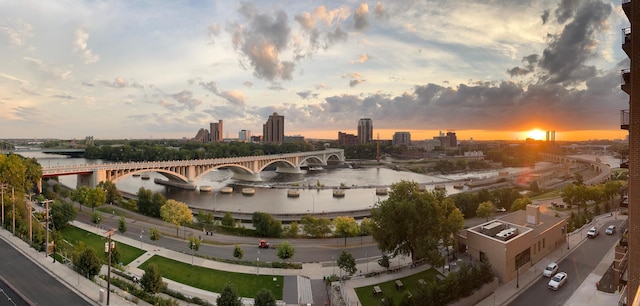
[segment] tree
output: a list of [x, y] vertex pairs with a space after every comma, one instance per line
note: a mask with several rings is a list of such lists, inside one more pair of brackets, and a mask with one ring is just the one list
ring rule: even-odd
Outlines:
[[189, 239], [189, 247], [192, 251], [192, 266], [193, 264], [193, 260], [194, 252], [200, 251], [199, 250], [201, 243], [200, 239], [194, 236], [190, 236]]
[[95, 210], [91, 215], [91, 222], [97, 225], [101, 223], [102, 221], [101, 214], [99, 212], [95, 212]]
[[513, 211], [522, 210], [526, 210], [526, 206], [533, 203], [532, 202], [531, 199], [527, 198], [529, 197], [525, 197], [523, 198], [519, 198], [515, 200], [511, 206], [510, 210]]
[[445, 210], [444, 214], [444, 218], [442, 226], [442, 244], [446, 247], [449, 252], [449, 246], [454, 246], [456, 241], [457, 234], [464, 228], [464, 217], [459, 209], [455, 205], [452, 199], [444, 199], [442, 204]]
[[237, 295], [234, 289], [229, 285], [225, 285], [225, 286], [220, 294], [220, 295], [216, 300], [216, 305], [221, 306], [242, 306], [241, 298], [237, 296]]
[[51, 206], [50, 211], [50, 215], [53, 225], [56, 230], [61, 230], [68, 226], [69, 222], [76, 219], [77, 215], [76, 208], [70, 202], [64, 201], [60, 201], [56, 200]]
[[140, 285], [144, 291], [151, 294], [155, 294], [161, 291], [163, 284], [162, 277], [159, 270], [155, 264], [149, 264], [140, 280]]
[[326, 218], [318, 218], [314, 216], [310, 215], [306, 215], [302, 217], [301, 222], [302, 225], [306, 234], [312, 237], [323, 237], [327, 235], [327, 234], [331, 232], [331, 221]]
[[159, 240], [161, 237], [159, 230], [156, 228], [152, 228], [149, 230], [149, 234], [150, 240], [155, 241]]
[[126, 219], [123, 217], [122, 216], [119, 220], [119, 225], [118, 229], [120, 233], [125, 233], [127, 230]]
[[390, 267], [390, 261], [389, 257], [385, 254], [383, 254], [381, 258], [381, 259], [378, 260], [378, 264], [383, 267], [387, 269]]
[[343, 270], [350, 275], [356, 274], [357, 270], [356, 263], [354, 258], [351, 253], [347, 252], [343, 250], [337, 261], [337, 264], [340, 269]]
[[227, 211], [224, 215], [221, 221], [221, 225], [231, 227], [235, 225], [235, 221], [233, 218], [231, 213]]
[[105, 191], [101, 188], [99, 187], [95, 187], [97, 188], [89, 188], [87, 193], [86, 196], [86, 205], [92, 208], [92, 211], [94, 211], [96, 206], [97, 207], [105, 203], [106, 199], [106, 195]]
[[282, 233], [282, 225], [281, 221], [276, 220], [269, 214], [261, 212], [254, 212], [252, 216], [252, 221], [255, 229], [258, 236], [269, 237], [280, 237]]
[[86, 205], [86, 204], [88, 200], [89, 187], [87, 186], [82, 186], [72, 191], [71, 195], [71, 199], [76, 202], [79, 203], [79, 210], [82, 211], [82, 205]]
[[388, 198], [377, 203], [372, 210], [373, 229], [371, 234], [377, 242], [381, 251], [394, 257], [399, 254], [409, 256], [413, 260], [424, 259], [433, 266], [440, 266], [443, 260], [438, 248], [441, 240], [446, 231], [445, 224], [448, 209], [446, 203], [442, 202], [429, 191], [420, 191], [418, 184], [414, 182], [402, 181], [392, 185]]
[[99, 273], [102, 263], [102, 261], [94, 249], [86, 247], [84, 243], [80, 241], [72, 257], [72, 261], [78, 272], [87, 278], [92, 279]]
[[615, 205], [613, 201], [615, 196], [620, 193], [621, 187], [622, 189], [622, 184], [621, 182], [616, 180], [617, 181], [607, 181], [604, 185], [604, 191], [605, 197], [611, 201], [611, 205]]
[[111, 181], [103, 181], [98, 184], [98, 187], [104, 190], [106, 195], [106, 203], [119, 203], [121, 202], [123, 197], [117, 188], [116, 184]]
[[333, 221], [333, 225], [335, 229], [335, 233], [340, 237], [344, 237], [344, 244], [346, 247], [346, 238], [352, 236], [356, 236], [359, 231], [359, 227], [357, 223], [353, 217], [345, 216], [337, 216]]
[[233, 254], [234, 257], [240, 260], [243, 258], [244, 253], [242, 249], [239, 245], [235, 245], [234, 249]]
[[163, 205], [167, 202], [166, 198], [160, 193], [158, 192], [154, 192], [151, 199], [151, 204], [148, 211], [149, 215], [149, 216], [156, 217], [161, 217], [160, 210]]
[[139, 212], [144, 215], [150, 215], [150, 209], [152, 205], [152, 201], [153, 193], [151, 190], [146, 189], [142, 187], [138, 190], [137, 195], [137, 206], [138, 212]]
[[495, 210], [493, 203], [489, 201], [484, 202], [480, 203], [476, 211], [476, 215], [481, 218], [485, 218], [488, 222], [488, 218], [493, 215], [493, 214]]
[[178, 236], [179, 227], [190, 222], [193, 218], [192, 212], [186, 204], [182, 202], [177, 201], [170, 199], [161, 207], [160, 211], [163, 221], [176, 225], [176, 236]]
[[256, 293], [256, 297], [254, 299], [254, 305], [257, 306], [277, 306], [275, 297], [271, 291], [265, 288], [262, 289]]
[[292, 221], [286, 229], [285, 235], [288, 237], [293, 238], [297, 238], [299, 234], [299, 230], [300, 231], [298, 223], [294, 221], [293, 223]]
[[213, 213], [200, 210], [199, 210], [197, 215], [196, 218], [198, 222], [199, 225], [202, 226], [204, 230], [209, 231], [213, 229], [213, 227], [215, 219]]
[[371, 219], [365, 217], [361, 220], [359, 228], [359, 234], [361, 238], [361, 244], [363, 243], [362, 238], [363, 237], [371, 234], [372, 230], [373, 224]]
[[277, 255], [281, 260], [285, 261], [291, 258], [295, 255], [295, 250], [293, 246], [287, 241], [282, 242], [277, 248]]

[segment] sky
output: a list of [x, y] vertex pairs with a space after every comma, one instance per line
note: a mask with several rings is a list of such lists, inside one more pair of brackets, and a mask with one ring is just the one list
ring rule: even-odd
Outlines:
[[249, 130], [254, 135], [262, 135], [262, 125], [274, 111], [285, 117], [285, 135], [302, 135], [308, 138], [337, 139], [338, 131], [356, 134], [358, 118], [372, 118], [375, 138], [390, 139], [395, 131], [411, 131], [412, 140], [430, 139], [439, 132], [455, 131], [459, 140], [515, 140], [533, 136], [532, 131], [555, 131], [556, 140], [623, 139], [628, 133], [620, 129], [620, 111], [628, 108], [629, 96], [620, 90], [621, 70], [629, 68], [629, 60], [621, 48], [622, 29], [630, 26], [618, 0], [500, 0], [294, 1], [162, 1], [0, 0], [0, 138], [28, 138], [93, 139], [190, 138], [211, 122], [224, 121], [224, 138], [237, 138], [239, 130]]

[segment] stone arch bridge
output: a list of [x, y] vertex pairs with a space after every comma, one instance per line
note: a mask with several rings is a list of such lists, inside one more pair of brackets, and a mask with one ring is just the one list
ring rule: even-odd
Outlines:
[[302, 173], [300, 167], [311, 164], [318, 165], [339, 164], [344, 162], [344, 149], [327, 149], [326, 150], [305, 152], [239, 157], [196, 160], [184, 160], [149, 162], [110, 163], [43, 167], [43, 178], [67, 175], [78, 175], [78, 186], [86, 186], [95, 187], [99, 183], [108, 180], [114, 182], [137, 173], [146, 172], [158, 172], [170, 180], [189, 184], [193, 184], [205, 174], [219, 168], [229, 168], [234, 174], [232, 178], [247, 181], [261, 181], [260, 172], [270, 166], [275, 165], [278, 173]]

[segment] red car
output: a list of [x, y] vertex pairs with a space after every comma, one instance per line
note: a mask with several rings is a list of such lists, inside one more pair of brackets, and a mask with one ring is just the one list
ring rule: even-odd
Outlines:
[[263, 241], [262, 239], [258, 245], [259, 248], [269, 248], [270, 244], [269, 246], [269, 243], [264, 240]]

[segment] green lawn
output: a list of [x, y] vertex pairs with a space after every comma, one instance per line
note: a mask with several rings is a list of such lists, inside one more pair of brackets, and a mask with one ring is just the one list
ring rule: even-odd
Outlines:
[[235, 289], [237, 294], [242, 297], [253, 298], [260, 289], [265, 288], [271, 291], [277, 300], [282, 300], [284, 276], [262, 275], [248, 274], [223, 271], [200, 267], [155, 255], [148, 260], [139, 267], [144, 270], [150, 264], [155, 264], [158, 268], [162, 276], [180, 283], [205, 290], [220, 293], [228, 283]]
[[[104, 254], [105, 244], [107, 242], [107, 238], [89, 232], [73, 226], [70, 226], [61, 231], [63, 238], [75, 246], [80, 240], [88, 247], [95, 249], [99, 255]], [[140, 256], [145, 253], [145, 251], [122, 243], [117, 243], [115, 247], [119, 248], [120, 256], [120, 260], [123, 265], [127, 265]]]
[[[390, 281], [369, 286], [355, 288], [356, 293], [358, 296], [361, 305], [380, 305], [382, 298], [389, 297], [393, 299], [395, 305], [399, 305], [404, 297], [410, 291], [415, 299], [418, 288], [418, 280], [423, 279], [427, 282], [433, 281], [439, 272], [432, 268], [425, 271], [399, 279], [403, 283], [404, 287], [403, 289], [396, 289], [395, 283], [395, 279]], [[373, 295], [373, 287], [377, 285], [381, 288], [382, 293], [378, 295]]]

